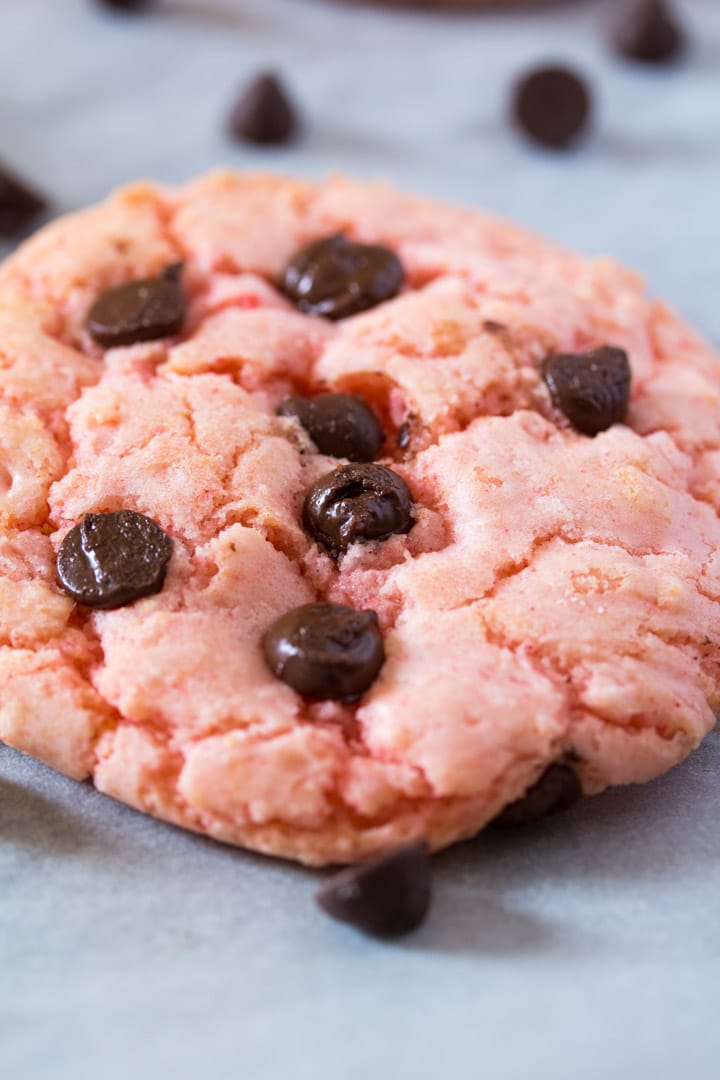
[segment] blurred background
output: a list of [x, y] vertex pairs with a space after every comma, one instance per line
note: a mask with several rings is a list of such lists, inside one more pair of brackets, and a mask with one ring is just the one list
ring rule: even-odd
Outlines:
[[[715, 1080], [720, 1047], [714, 1004], [720, 951], [719, 736], [714, 733], [692, 759], [660, 781], [636, 790], [614, 790], [518, 837], [482, 838], [438, 858], [435, 910], [420, 934], [397, 946], [377, 945], [321, 918], [311, 903], [317, 875], [215, 845], [140, 816], [0, 746], [0, 1071], [19, 1080], [145, 1080], [165, 1069], [181, 1080], [237, 1076], [263, 1080], [409, 1080], [486, 1075], [490, 1080], [646, 1080]], [[690, 46], [680, 62], [652, 67], [620, 58], [608, 42], [612, 0], [582, 0], [521, 11], [453, 15], [341, 0], [163, 0], [133, 14], [93, 0], [0, 0], [0, 160], [46, 195], [55, 214], [101, 199], [112, 187], [143, 176], [174, 184], [217, 165], [319, 176], [335, 171], [382, 178], [435, 197], [486, 207], [589, 254], [609, 253], [634, 267], [708, 337], [720, 343], [720, 0], [675, 0]], [[532, 143], [509, 118], [513, 85], [526, 70], [553, 61], [576, 67], [593, 91], [594, 109], [590, 127], [571, 149], [555, 152]], [[278, 73], [301, 119], [297, 137], [285, 145], [259, 146], [230, 137], [227, 118], [244, 87], [264, 70]]]
[[[625, 0], [569, 0], [508, 12], [443, 14], [349, 0], [158, 0], [132, 15], [95, 0], [1, 0], [0, 157], [46, 192], [60, 211], [101, 199], [112, 187], [139, 176], [175, 183], [215, 165], [292, 171], [317, 176], [336, 170], [387, 178], [414, 190], [491, 209], [588, 253], [612, 253], [646, 274], [654, 291], [669, 298], [709, 335], [720, 340], [720, 306], [715, 302], [720, 224], [720, 4], [715, 0], [676, 0], [674, 7], [691, 43], [684, 60], [667, 66], [630, 63], [612, 50], [608, 26]], [[572, 64], [589, 81], [595, 102], [592, 126], [575, 149], [559, 154], [532, 147], [508, 122], [511, 86], [528, 67], [551, 60]], [[279, 73], [301, 116], [302, 129], [292, 144], [264, 148], [232, 142], [226, 131], [227, 116], [244, 84], [265, 69]]]

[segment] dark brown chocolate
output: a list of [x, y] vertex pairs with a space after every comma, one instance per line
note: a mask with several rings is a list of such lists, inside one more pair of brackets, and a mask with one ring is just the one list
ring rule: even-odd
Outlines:
[[232, 110], [229, 121], [230, 133], [239, 140], [262, 144], [283, 144], [293, 138], [299, 127], [297, 114], [285, 87], [279, 77], [272, 73], [264, 73], [255, 78], [245, 89]]
[[493, 827], [501, 829], [526, 825], [545, 817], [566, 810], [582, 797], [582, 786], [574, 769], [568, 764], [555, 763], [549, 767], [521, 799], [508, 805], [492, 823]]
[[339, 555], [353, 543], [385, 539], [395, 533], [407, 533], [413, 526], [412, 496], [403, 478], [386, 466], [363, 464], [341, 466], [320, 478], [306, 496], [303, 512], [303, 524], [319, 545], [333, 555]]
[[283, 291], [299, 310], [308, 314], [338, 320], [371, 308], [395, 296], [401, 288], [404, 278], [404, 269], [398, 257], [386, 247], [355, 243], [339, 234], [311, 242], [296, 254], [287, 266], [282, 279]]
[[614, 27], [613, 40], [617, 52], [628, 59], [647, 64], [658, 64], [672, 63], [682, 55], [686, 46], [686, 36], [670, 6], [660, 0], [635, 0], [624, 8]]
[[279, 415], [295, 417], [307, 431], [320, 453], [346, 459], [355, 462], [369, 462], [376, 456], [384, 439], [382, 427], [375, 413], [360, 396], [341, 393], [325, 393], [314, 398], [292, 395], [280, 405]]
[[385, 660], [384, 644], [374, 611], [359, 611], [340, 605], [325, 603], [312, 603], [294, 609], [281, 616], [270, 628], [264, 638], [264, 652], [269, 667], [278, 678], [306, 697], [347, 702], [357, 700], [375, 680]]
[[574, 143], [587, 126], [591, 110], [591, 94], [586, 82], [578, 73], [566, 68], [549, 66], [535, 69], [523, 77], [516, 85], [513, 106], [516, 121], [529, 137], [544, 146], [555, 149], [564, 149]]
[[431, 903], [432, 884], [429, 860], [426, 845], [421, 842], [413, 842], [363, 864], [341, 871], [324, 884], [316, 894], [317, 903], [330, 916], [372, 935], [384, 938], [400, 937], [416, 929], [425, 919]]
[[186, 303], [181, 281], [181, 264], [173, 264], [158, 277], [128, 282], [104, 293], [94, 302], [87, 316], [87, 328], [93, 339], [105, 348], [124, 346], [150, 341], [177, 334], [183, 325]]
[[577, 430], [587, 435], [593, 436], [615, 424], [623, 422], [627, 414], [631, 384], [631, 370], [626, 351], [612, 346], [603, 346], [585, 353], [551, 355], [543, 361], [541, 373], [556, 407], [560, 409]]
[[58, 577], [65, 591], [78, 603], [91, 608], [116, 608], [158, 591], [162, 588], [168, 563], [172, 553], [172, 539], [151, 519], [135, 511], [124, 509], [106, 513], [88, 514], [67, 533], [58, 551], [57, 562]]
[[46, 200], [23, 179], [14, 174], [6, 167], [0, 164], [0, 237], [12, 238], [23, 232], [31, 224], [33, 220], [47, 208]]
[[152, 6], [155, 0], [95, 0], [100, 6], [123, 12], [132, 13], [138, 13], [142, 11], [147, 10]]

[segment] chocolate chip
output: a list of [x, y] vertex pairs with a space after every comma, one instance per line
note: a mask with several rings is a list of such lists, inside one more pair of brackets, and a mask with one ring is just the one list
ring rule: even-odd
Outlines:
[[267, 663], [275, 675], [298, 692], [308, 697], [349, 702], [357, 700], [375, 680], [385, 660], [384, 646], [375, 611], [358, 611], [344, 606], [327, 603], [311, 603], [294, 609], [282, 616], [271, 626], [264, 639], [264, 650]]
[[404, 479], [386, 466], [364, 464], [341, 466], [320, 478], [306, 496], [303, 511], [303, 525], [321, 547], [335, 555], [345, 551], [352, 543], [385, 539], [394, 533], [407, 533], [413, 525], [412, 510], [412, 497]]
[[591, 436], [625, 420], [629, 402], [631, 374], [628, 358], [625, 350], [612, 346], [603, 346], [585, 353], [551, 355], [543, 361], [541, 372], [555, 406], [562, 411], [577, 430]]
[[126, 12], [139, 12], [150, 7], [154, 0], [95, 0], [103, 7], [108, 7], [114, 10]]
[[591, 106], [590, 92], [585, 82], [579, 74], [563, 67], [544, 67], [532, 71], [522, 78], [516, 86], [514, 100], [514, 112], [517, 122], [532, 139], [545, 146], [557, 149], [566, 148], [580, 135], [588, 122]]
[[106, 513], [88, 514], [66, 534], [58, 552], [57, 561], [58, 577], [65, 590], [76, 602], [92, 608], [116, 608], [162, 589], [167, 565], [172, 552], [172, 541], [162, 528], [143, 514], [125, 509]]
[[510, 828], [528, 824], [547, 816], [566, 810], [582, 797], [582, 787], [575, 770], [568, 765], [556, 763], [550, 766], [522, 798], [508, 805], [491, 824], [497, 828]]
[[272, 73], [265, 73], [255, 78], [244, 91], [231, 112], [229, 123], [230, 132], [236, 139], [262, 144], [276, 144], [286, 142], [294, 136], [298, 127], [298, 119], [294, 108], [280, 79]]
[[335, 235], [311, 243], [299, 251], [288, 265], [283, 275], [282, 286], [285, 293], [301, 312], [334, 320], [345, 318], [371, 308], [395, 296], [404, 281], [404, 268], [395, 254], [386, 247], [351, 242], [342, 235]]
[[630, 59], [645, 63], [658, 64], [673, 62], [683, 51], [686, 44], [685, 35], [676, 20], [674, 14], [662, 0], [642, 0], [631, 4], [623, 13], [615, 27], [613, 36], [616, 50], [622, 55]]
[[28, 227], [34, 218], [47, 208], [46, 200], [22, 179], [15, 175], [3, 165], [0, 165], [0, 236], [9, 238], [13, 237]]
[[507, 328], [504, 324], [494, 320], [485, 320], [482, 325], [484, 330], [488, 333], [494, 335], [500, 335], [507, 332]]
[[397, 445], [401, 450], [405, 450], [409, 445], [411, 438], [410, 426], [408, 422], [404, 422], [398, 429], [397, 436]]
[[99, 4], [101, 8], [112, 8], [113, 11], [126, 11], [130, 12], [143, 11], [150, 6], [153, 0], [95, 0]]
[[92, 306], [87, 317], [87, 328], [93, 339], [106, 348], [124, 346], [155, 340], [178, 333], [182, 326], [185, 313], [185, 298], [180, 280], [181, 264], [173, 264], [158, 277], [133, 281], [109, 290], [100, 296]]
[[373, 935], [386, 938], [402, 936], [416, 929], [426, 917], [431, 901], [431, 875], [426, 845], [421, 842], [412, 842], [363, 864], [341, 871], [324, 884], [316, 894], [316, 901], [323, 910], [332, 917]]
[[325, 393], [311, 399], [297, 395], [290, 396], [280, 405], [279, 415], [295, 417], [307, 431], [320, 453], [343, 458], [356, 462], [369, 462], [376, 456], [384, 438], [383, 430], [377, 417], [361, 396], [341, 393]]

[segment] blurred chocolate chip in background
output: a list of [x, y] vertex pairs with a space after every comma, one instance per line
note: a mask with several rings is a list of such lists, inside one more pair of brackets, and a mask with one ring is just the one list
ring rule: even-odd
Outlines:
[[95, 0], [95, 3], [102, 7], [113, 10], [131, 13], [137, 13], [150, 8], [155, 0]]
[[47, 209], [47, 200], [24, 180], [9, 170], [4, 164], [0, 163], [0, 238], [14, 238], [25, 230], [37, 216]]
[[588, 126], [592, 104], [591, 93], [585, 80], [580, 74], [566, 67], [548, 65], [533, 69], [520, 78], [515, 87], [513, 99], [513, 114], [517, 123], [528, 136], [541, 145], [555, 149], [565, 149], [572, 145]]
[[244, 90], [230, 114], [229, 129], [232, 136], [239, 140], [262, 144], [278, 144], [287, 142], [296, 135], [299, 125], [297, 113], [280, 78], [272, 72], [266, 72], [256, 77]]
[[623, 6], [613, 28], [613, 41], [616, 51], [622, 56], [642, 63], [661, 64], [674, 62], [685, 50], [687, 42], [685, 34], [670, 6], [662, 0], [632, 0]]

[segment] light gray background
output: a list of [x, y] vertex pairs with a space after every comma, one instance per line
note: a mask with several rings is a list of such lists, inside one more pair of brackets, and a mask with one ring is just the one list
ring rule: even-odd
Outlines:
[[[720, 933], [720, 735], [714, 734], [691, 760], [651, 786], [606, 793], [555, 821], [512, 836], [484, 838], [438, 857], [434, 915], [417, 935], [399, 946], [377, 945], [323, 918], [310, 902], [318, 875], [227, 849], [154, 822], [0, 747], [0, 1072], [21, 1080], [143, 1080], [163, 1072], [184, 1080], [224, 1077], [278, 1080], [423, 1080], [438, 1077], [576, 1080], [711, 1080], [720, 1071], [720, 1027], [716, 1019]], [[631, 264], [714, 340], [720, 341], [720, 2], [679, 0], [696, 43], [688, 62], [672, 71], [649, 71], [622, 64], [607, 51], [601, 31], [610, 3], [579, 3], [547, 14], [447, 18], [307, 0], [163, 0], [154, 18], [110, 17], [83, 0], [0, 0], [0, 156], [46, 188], [63, 211], [100, 198], [108, 188], [140, 174], [174, 182], [219, 163], [321, 174], [333, 170], [388, 177], [416, 190], [492, 208], [588, 253], [611, 252]], [[525, 64], [550, 58], [573, 60], [592, 78], [598, 99], [594, 132], [577, 152], [556, 157], [530, 148], [506, 126], [507, 85]], [[265, 66], [284, 72], [305, 115], [305, 134], [295, 147], [262, 151], [230, 145], [223, 134], [224, 115], [239, 84]]]

